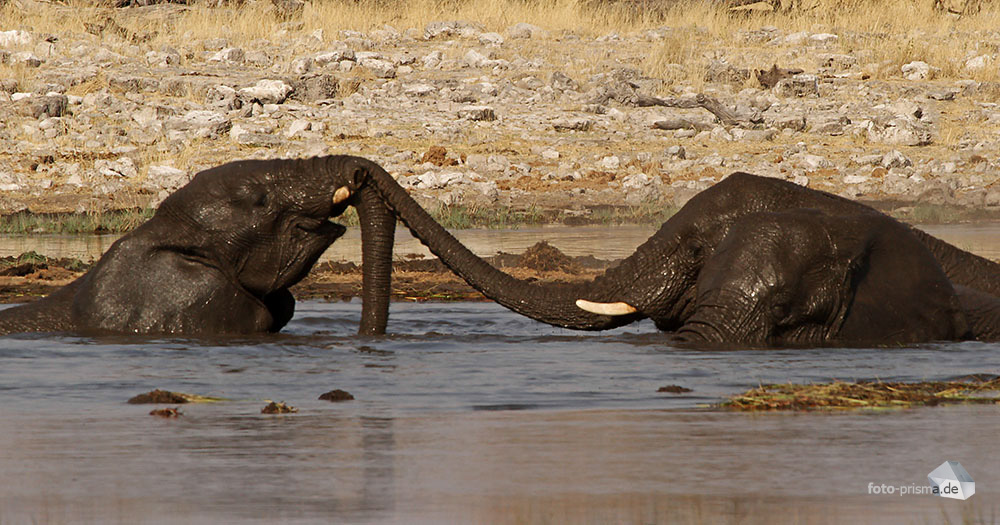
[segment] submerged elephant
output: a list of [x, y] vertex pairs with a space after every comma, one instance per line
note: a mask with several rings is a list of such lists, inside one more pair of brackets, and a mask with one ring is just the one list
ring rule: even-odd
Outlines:
[[592, 282], [579, 284], [541, 284], [516, 280], [475, 256], [429, 216], [379, 165], [358, 159], [366, 174], [355, 179], [360, 183], [373, 185], [410, 229], [442, 262], [483, 294], [515, 312], [552, 325], [581, 330], [604, 330], [649, 317], [661, 330], [675, 332], [683, 342], [769, 345], [898, 343], [965, 338], [996, 339], [1000, 334], [1000, 265], [963, 251], [859, 203], [780, 180], [737, 173], [694, 197], [633, 254]]
[[[0, 334], [35, 331], [93, 331], [137, 333], [219, 334], [278, 331], [292, 318], [295, 300], [287, 289], [302, 279], [327, 247], [344, 233], [345, 228], [327, 220], [342, 213], [349, 204], [357, 207], [363, 235], [364, 305], [359, 333], [384, 333], [387, 318], [391, 257], [375, 257], [373, 253], [391, 253], [396, 219], [370, 186], [362, 187], [356, 181], [355, 157], [326, 157], [312, 159], [233, 162], [198, 173], [192, 181], [165, 199], [151, 219], [116, 242], [89, 272], [45, 299], [0, 311]], [[359, 189], [350, 193], [348, 185]]]

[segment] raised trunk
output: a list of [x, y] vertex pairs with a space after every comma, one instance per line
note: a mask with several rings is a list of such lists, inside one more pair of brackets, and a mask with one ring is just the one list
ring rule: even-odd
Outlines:
[[[363, 274], [362, 313], [358, 333], [362, 335], [376, 335], [385, 333], [388, 319], [389, 297], [391, 289], [392, 252], [394, 240], [396, 217], [373, 187], [363, 184], [370, 162], [360, 157], [338, 155], [307, 159], [295, 169], [300, 172], [319, 174], [328, 196], [334, 199], [331, 215], [336, 216], [343, 212], [346, 205], [353, 205], [358, 214], [362, 235], [362, 270]], [[338, 190], [347, 190], [350, 199], [341, 203], [336, 203]], [[332, 201], [326, 200], [327, 206]]]
[[582, 298], [599, 301], [613, 301], [622, 294], [611, 286], [609, 280], [600, 278], [584, 285], [540, 285], [519, 280], [498, 270], [471, 252], [433, 219], [377, 164], [366, 161], [365, 166], [370, 182], [411, 231], [423, 243], [450, 269], [487, 297], [520, 314], [551, 325], [580, 330], [601, 330], [629, 324], [642, 316], [638, 314], [614, 317], [588, 313], [576, 306], [576, 300]]

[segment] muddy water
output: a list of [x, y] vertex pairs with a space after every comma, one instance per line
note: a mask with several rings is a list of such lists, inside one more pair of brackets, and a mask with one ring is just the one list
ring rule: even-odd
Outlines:
[[[497, 252], [519, 253], [539, 241], [546, 240], [571, 256], [592, 255], [605, 259], [612, 260], [628, 256], [657, 230], [657, 226], [627, 226], [588, 226], [576, 227], [554, 226], [523, 228], [507, 230], [457, 230], [453, 232], [460, 241], [481, 257], [493, 255]], [[28, 251], [34, 251], [52, 257], [73, 257], [85, 260], [97, 260], [119, 236], [115, 235], [89, 236], [49, 235], [24, 236], [16, 235], [0, 235], [0, 257], [15, 256]], [[983, 224], [925, 225], [921, 228], [962, 248], [992, 259], [1000, 259], [1000, 222]], [[360, 262], [361, 244], [360, 233], [357, 228], [352, 228], [331, 247], [320, 260]], [[430, 258], [430, 252], [402, 227], [397, 230], [394, 253], [398, 256], [421, 254]]]
[[[1000, 369], [1000, 347], [970, 342], [891, 349], [840, 349], [777, 351], [696, 351], [669, 348], [649, 323], [599, 334], [569, 332], [534, 323], [491, 304], [393, 304], [390, 338], [353, 337], [360, 304], [305, 302], [283, 335], [222, 340], [117, 337], [101, 339], [48, 335], [0, 338], [0, 523], [206, 523], [211, 522], [374, 523], [802, 523], [924, 523], [996, 515], [1000, 490], [1000, 455], [995, 454], [1000, 422], [994, 406], [957, 406], [885, 412], [817, 414], [737, 414], [705, 408], [720, 397], [766, 382], [875, 378], [898, 380], [943, 379]], [[869, 495], [868, 483], [922, 488], [930, 471], [946, 460], [961, 461], [976, 481], [977, 494], [966, 503], [924, 495]], [[228, 398], [226, 402], [182, 406], [183, 416], [172, 420], [148, 416], [151, 406], [126, 405], [127, 398], [156, 387]], [[272, 416], [259, 414], [267, 399], [282, 400], [300, 409], [296, 415]], [[350, 391], [357, 400], [334, 404], [316, 398], [333, 387]], [[659, 394], [657, 388], [673, 383], [693, 389], [688, 395]]]
[[[648, 226], [541, 227], [510, 230], [458, 230], [454, 232], [457, 238], [477, 254], [484, 256], [494, 255], [498, 251], [510, 253], [519, 253], [540, 240], [548, 240], [572, 256], [593, 254], [608, 259], [615, 259], [627, 256], [654, 232], [655, 228]], [[120, 235], [84, 236], [56, 235], [22, 236], [7, 235], [0, 237], [0, 256], [15, 256], [32, 250], [51, 257], [73, 257], [85, 260], [97, 260]], [[349, 261], [360, 263], [361, 243], [360, 230], [352, 227], [343, 237], [333, 244], [320, 260]], [[398, 256], [418, 254], [430, 257], [430, 252], [403, 228], [398, 228], [393, 252]]]
[[[698, 351], [668, 347], [650, 323], [597, 334], [566, 331], [535, 323], [490, 304], [392, 304], [389, 338], [354, 337], [361, 304], [305, 302], [282, 335], [218, 340], [114, 337], [97, 339], [54, 334], [0, 337], [0, 523], [869, 523], [992, 522], [1000, 512], [1000, 455], [995, 453], [1000, 421], [994, 406], [962, 406], [879, 412], [818, 414], [737, 414], [707, 408], [724, 396], [764, 383], [868, 379], [933, 380], [1000, 371], [999, 345], [974, 343], [921, 345], [913, 348], [756, 351]], [[901, 490], [922, 490], [928, 473], [947, 459], [961, 462], [976, 481], [976, 496], [964, 502], [923, 495], [898, 495]], [[151, 406], [126, 405], [127, 398], [155, 387], [227, 398], [226, 402], [183, 406], [179, 420], [148, 416]], [[938, 234], [963, 247], [989, 254], [991, 231], [965, 227]], [[271, 416], [259, 414], [267, 399], [282, 400], [300, 409], [295, 415]], [[576, 242], [581, 250], [620, 240], [625, 234], [604, 230], [603, 240], [588, 234]], [[335, 404], [315, 399], [335, 387], [352, 392], [356, 401]], [[656, 393], [659, 387], [674, 384], [693, 389], [682, 395]], [[869, 484], [894, 488], [895, 495], [870, 494]], [[529, 246], [539, 237], [522, 236], [515, 241]], [[521, 251], [518, 244], [499, 249]], [[566, 243], [553, 243], [574, 254]]]

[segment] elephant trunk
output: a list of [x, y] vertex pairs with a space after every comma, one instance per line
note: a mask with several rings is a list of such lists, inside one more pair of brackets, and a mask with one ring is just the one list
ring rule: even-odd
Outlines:
[[365, 164], [368, 177], [367, 182], [375, 187], [387, 203], [397, 214], [415, 236], [450, 269], [487, 297], [520, 314], [551, 325], [580, 330], [601, 330], [624, 325], [643, 317], [637, 313], [619, 316], [600, 315], [585, 311], [576, 305], [576, 301], [582, 297], [598, 300], [615, 301], [615, 294], [599, 280], [585, 286], [575, 285], [541, 285], [522, 281], [498, 270], [471, 252], [438, 223], [421, 207], [378, 164], [362, 159], [357, 159]]
[[381, 195], [372, 187], [359, 183], [357, 175], [358, 170], [357, 157], [339, 156], [317, 157], [305, 160], [307, 164], [298, 169], [311, 173], [317, 173], [322, 175], [318, 180], [321, 185], [320, 194], [325, 195], [324, 202], [332, 216], [340, 215], [348, 204], [354, 206], [358, 215], [362, 236], [362, 270], [363, 274], [362, 313], [358, 333], [362, 335], [377, 335], [385, 333], [388, 319], [389, 299], [391, 287], [392, 253], [396, 222], [396, 216], [383, 201]]
[[389, 302], [391, 287], [392, 253], [395, 230], [396, 217], [386, 206], [378, 192], [372, 186], [367, 185], [362, 187], [354, 198], [362, 233], [363, 302], [361, 320], [358, 333], [364, 335], [384, 334], [387, 326]]

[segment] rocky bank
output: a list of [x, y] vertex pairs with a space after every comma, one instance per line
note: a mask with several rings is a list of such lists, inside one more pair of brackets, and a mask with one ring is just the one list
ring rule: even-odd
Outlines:
[[[0, 21], [0, 212], [77, 212], [153, 206], [203, 168], [238, 159], [356, 153], [379, 162], [425, 204], [556, 209], [583, 216], [602, 206], [676, 206], [733, 171], [749, 171], [860, 199], [1000, 208], [1000, 83], [977, 79], [998, 68], [996, 49], [971, 54], [945, 78], [939, 64], [912, 61], [897, 67], [852, 44], [870, 36], [832, 27], [791, 33], [765, 25], [708, 45], [697, 28], [658, 27], [627, 34], [552, 31], [526, 22], [495, 32], [473, 22], [440, 20], [418, 27], [381, 27], [370, 32], [306, 30], [301, 20], [285, 22], [270, 38], [245, 41], [225, 33], [203, 39], [172, 25], [190, 6], [162, 5], [107, 10], [83, 31], [44, 32]], [[696, 36], [700, 44], [684, 59], [656, 59]], [[1000, 31], [978, 35], [985, 41], [1000, 41]]]

